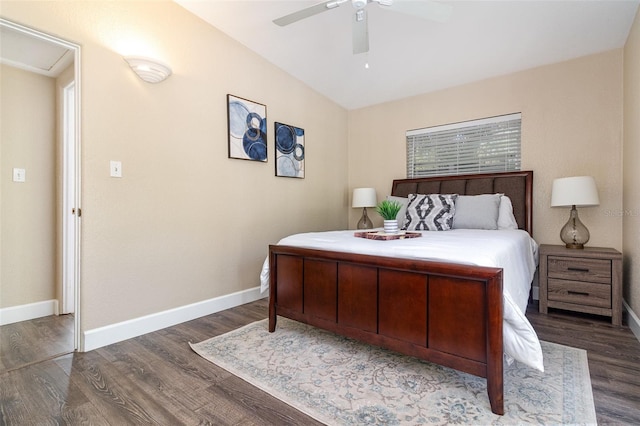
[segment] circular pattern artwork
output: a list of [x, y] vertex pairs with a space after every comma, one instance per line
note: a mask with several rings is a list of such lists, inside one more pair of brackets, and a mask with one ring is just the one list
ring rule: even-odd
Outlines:
[[276, 122], [275, 127], [276, 165], [276, 176], [304, 178], [304, 161], [305, 157], [304, 136], [304, 130], [297, 127]]
[[267, 156], [266, 106], [247, 100], [230, 95], [228, 95], [228, 104], [229, 158], [235, 158], [266, 162]]

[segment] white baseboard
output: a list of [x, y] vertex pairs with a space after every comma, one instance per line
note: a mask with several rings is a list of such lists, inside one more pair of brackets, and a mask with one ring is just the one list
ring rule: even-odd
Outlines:
[[85, 352], [165, 328], [250, 302], [266, 297], [260, 293], [260, 286], [254, 288], [187, 305], [161, 312], [90, 330], [83, 333], [79, 350]]
[[627, 303], [623, 300], [624, 309], [626, 310], [628, 314], [627, 319], [629, 328], [640, 342], [640, 319]]
[[58, 314], [58, 300], [47, 300], [39, 302], [10, 307], [0, 309], [0, 326], [47, 316]]

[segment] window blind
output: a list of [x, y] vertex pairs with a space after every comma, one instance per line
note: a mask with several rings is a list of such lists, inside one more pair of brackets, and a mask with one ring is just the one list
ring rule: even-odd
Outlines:
[[407, 178], [433, 176], [471, 174], [521, 170], [521, 113], [506, 115], [409, 131], [406, 132], [407, 148]]

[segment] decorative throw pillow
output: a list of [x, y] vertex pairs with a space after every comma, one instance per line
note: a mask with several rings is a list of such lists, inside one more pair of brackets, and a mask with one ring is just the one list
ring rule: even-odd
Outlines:
[[518, 229], [518, 224], [514, 216], [512, 203], [509, 197], [502, 194], [499, 209], [498, 220], [497, 224], [499, 229], [509, 229], [513, 230]]
[[498, 229], [498, 221], [500, 200], [501, 194], [484, 194], [480, 195], [460, 195], [456, 201], [456, 209], [453, 224], [453, 229], [475, 229], [494, 230]]
[[452, 226], [455, 212], [455, 201], [458, 196], [457, 194], [409, 194], [407, 209], [405, 216], [405, 222], [402, 229], [407, 230], [417, 230], [440, 231], [450, 230]]
[[398, 223], [398, 229], [402, 229], [404, 225], [406, 212], [408, 201], [408, 197], [399, 197], [390, 195], [385, 198], [390, 201], [394, 201], [400, 203], [402, 206], [400, 210], [396, 216], [396, 219]]

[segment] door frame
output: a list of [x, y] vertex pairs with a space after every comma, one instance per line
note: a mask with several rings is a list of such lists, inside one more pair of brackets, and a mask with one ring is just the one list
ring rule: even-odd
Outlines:
[[[71, 194], [72, 208], [74, 212], [73, 217], [66, 225], [73, 230], [68, 235], [72, 235], [67, 242], [70, 246], [68, 252], [73, 257], [69, 263], [63, 258], [61, 271], [66, 268], [66, 274], [73, 280], [74, 328], [74, 350], [82, 350], [81, 319], [81, 228], [81, 113], [81, 50], [80, 45], [16, 23], [0, 17], [0, 26], [4, 26], [38, 39], [62, 46], [70, 50], [74, 56], [74, 106], [72, 127], [74, 134], [72, 138], [63, 138], [63, 152], [65, 140], [72, 145], [70, 151], [74, 152], [69, 160], [72, 164], [74, 169], [69, 179], [63, 181], [62, 195]], [[65, 251], [59, 246], [63, 257], [65, 256]], [[63, 288], [66, 285], [60, 276]], [[64, 212], [60, 212], [63, 218], [66, 218]], [[63, 176], [68, 170], [62, 170]], [[61, 238], [67, 238], [64, 233]], [[59, 205], [65, 206], [64, 202]]]
[[61, 213], [62, 221], [62, 232], [61, 237], [62, 243], [61, 268], [62, 272], [61, 283], [61, 305], [60, 314], [66, 314], [75, 313], [76, 307], [75, 293], [77, 277], [76, 272], [77, 257], [76, 250], [76, 202], [76, 183], [75, 126], [75, 78], [61, 88], [62, 118], [61, 134], [62, 154], [62, 209]]

